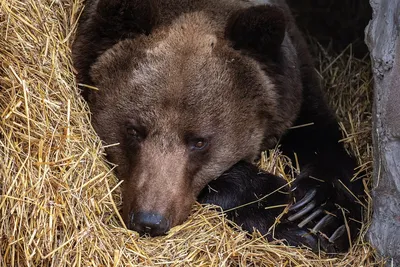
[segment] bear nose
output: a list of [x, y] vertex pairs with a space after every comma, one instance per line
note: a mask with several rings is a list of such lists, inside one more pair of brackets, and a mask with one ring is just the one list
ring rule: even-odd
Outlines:
[[151, 236], [157, 236], [165, 234], [169, 229], [169, 223], [167, 219], [163, 216], [159, 214], [150, 212], [139, 212], [131, 214], [131, 230], [137, 231], [141, 235], [148, 234]]

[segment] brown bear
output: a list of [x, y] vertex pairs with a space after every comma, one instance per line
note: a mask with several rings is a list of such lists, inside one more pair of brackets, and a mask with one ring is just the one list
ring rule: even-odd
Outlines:
[[[186, 219], [195, 201], [220, 205], [224, 210], [239, 207], [228, 213], [229, 217], [247, 231], [258, 230], [268, 238], [273, 238], [269, 229], [283, 208], [265, 210], [265, 206], [285, 204], [290, 205], [288, 213], [274, 230], [274, 237], [284, 239], [291, 245], [304, 244], [312, 248], [333, 252], [346, 250], [352, 238], [357, 236], [362, 209], [355, 195], [362, 193], [361, 181], [350, 183], [356, 163], [339, 142], [341, 135], [336, 119], [326, 103], [309, 52], [288, 8], [285, 1], [216, 0], [87, 0], [79, 25], [73, 48], [73, 59], [79, 83], [90, 87], [82, 86], [82, 94], [88, 102], [92, 113], [92, 123], [99, 136], [108, 146], [106, 150], [108, 159], [117, 165], [116, 174], [122, 181], [123, 206], [122, 214], [128, 228], [153, 236], [163, 234]], [[301, 171], [292, 185], [288, 187], [279, 177], [259, 171], [253, 164], [262, 151], [278, 145], [286, 155], [299, 163]]]

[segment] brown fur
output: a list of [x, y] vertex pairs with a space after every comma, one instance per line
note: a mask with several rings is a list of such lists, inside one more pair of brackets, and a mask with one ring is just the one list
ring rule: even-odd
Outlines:
[[[187, 217], [191, 206], [199, 193], [206, 185], [240, 160], [254, 161], [261, 150], [273, 145], [292, 124], [299, 114], [302, 95], [300, 68], [312, 69], [304, 43], [295, 27], [286, 5], [282, 2], [279, 7], [285, 14], [284, 18], [267, 17], [261, 18], [272, 24], [288, 23], [285, 33], [278, 60], [270, 60], [275, 52], [273, 48], [263, 56], [251, 45], [242, 49], [232, 49], [235, 44], [229, 37], [236, 30], [241, 31], [233, 21], [252, 5], [251, 1], [219, 0], [173, 0], [169, 1], [150, 1], [150, 5], [137, 4], [143, 12], [143, 17], [138, 13], [137, 25], [108, 32], [97, 32], [93, 29], [107, 29], [110, 25], [106, 14], [96, 11], [97, 1], [88, 1], [73, 50], [75, 67], [78, 71], [78, 81], [99, 87], [98, 93], [85, 91], [93, 116], [93, 124], [101, 139], [107, 144], [120, 143], [106, 150], [111, 162], [118, 164], [117, 174], [123, 181], [124, 218], [129, 223], [131, 211], [152, 211], [168, 218], [171, 227], [180, 223]], [[208, 150], [194, 153], [187, 148], [190, 141], [199, 137], [210, 139]], [[139, 128], [141, 142], [132, 141], [126, 132], [129, 127]], [[125, 13], [120, 13], [115, 19], [123, 17]]]

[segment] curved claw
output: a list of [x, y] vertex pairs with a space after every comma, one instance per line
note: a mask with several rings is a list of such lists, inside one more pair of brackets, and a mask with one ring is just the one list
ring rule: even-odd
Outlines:
[[333, 243], [339, 238], [346, 232], [346, 228], [345, 225], [341, 225], [343, 226], [338, 227], [332, 235], [330, 236], [329, 241], [329, 242]]
[[330, 214], [327, 214], [317, 223], [311, 231], [311, 232], [315, 234], [316, 233], [322, 229], [324, 227], [332, 222], [335, 218], [335, 217]]
[[316, 202], [314, 201], [312, 201], [308, 204], [302, 209], [296, 213], [292, 215], [289, 217], [288, 218], [289, 221], [293, 221], [296, 220], [305, 215], [310, 211], [315, 208], [316, 204]]
[[[347, 250], [352, 243], [351, 241], [358, 232], [356, 225], [356, 221], [360, 221], [361, 208], [362, 204], [356, 203], [358, 194], [357, 188], [362, 189], [364, 185], [351, 183], [347, 180], [342, 182], [336, 178], [329, 177], [322, 180], [312, 179], [307, 170], [299, 174], [293, 182], [289, 192], [292, 199], [292, 205], [288, 207], [288, 213], [285, 217], [285, 233], [283, 237], [290, 241], [291, 244], [302, 244], [310, 247], [315, 251], [322, 250], [331, 253], [341, 252]], [[343, 207], [346, 213], [352, 216], [355, 220], [346, 222], [344, 219], [343, 208], [339, 210], [338, 207]], [[298, 200], [295, 203], [294, 199]]]
[[323, 209], [320, 208], [316, 210], [303, 220], [297, 225], [299, 226], [297, 227], [302, 228], [307, 224], [318, 216], [322, 213], [323, 213]]
[[290, 207], [289, 210], [290, 211], [300, 208], [308, 203], [316, 196], [317, 191], [314, 187], [313, 189], [309, 190], [302, 199], [297, 202]]

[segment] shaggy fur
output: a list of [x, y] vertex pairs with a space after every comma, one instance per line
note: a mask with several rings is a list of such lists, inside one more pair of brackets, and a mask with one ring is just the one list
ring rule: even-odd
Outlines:
[[[98, 87], [99, 91], [91, 91], [83, 87], [82, 92], [92, 111], [92, 122], [99, 135], [106, 144], [120, 143], [107, 149], [108, 158], [117, 165], [117, 174], [123, 181], [123, 216], [129, 228], [154, 235], [161, 234], [185, 220], [194, 201], [217, 204], [227, 208], [244, 204], [259, 196], [268, 194], [283, 184], [280, 179], [270, 174], [262, 174], [251, 164], [262, 150], [273, 147], [280, 140], [282, 151], [292, 158], [297, 154], [302, 172], [297, 179], [298, 185], [292, 196], [299, 200], [311, 189], [318, 188], [315, 199], [317, 207], [324, 204], [324, 208], [337, 215], [336, 220], [329, 225], [333, 230], [344, 222], [341, 214], [332, 204], [342, 204], [356, 219], [360, 220], [361, 208], [344, 189], [336, 187], [340, 178], [348, 188], [360, 191], [362, 185], [350, 183], [355, 163], [339, 142], [341, 136], [336, 120], [325, 101], [305, 43], [295, 25], [284, 1], [207, 0], [88, 0], [81, 19], [73, 49], [73, 58], [79, 82]], [[277, 237], [286, 239], [291, 244], [305, 244], [315, 249], [321, 244], [323, 249], [329, 251], [345, 250], [348, 246], [348, 237], [327, 243], [318, 233], [305, 237], [307, 227], [299, 228], [295, 222], [286, 221], [275, 232]], [[230, 217], [250, 232], [254, 227], [266, 234], [274, 219], [282, 210], [266, 211], [261, 204], [240, 209]], [[288, 194], [266, 199], [268, 205], [290, 203]], [[289, 130], [292, 125], [311, 124], [312, 126]], [[351, 237], [357, 233], [357, 225], [351, 223]]]

